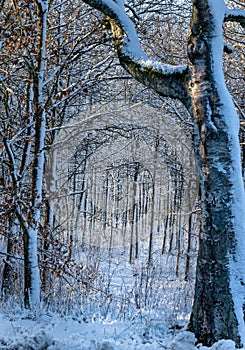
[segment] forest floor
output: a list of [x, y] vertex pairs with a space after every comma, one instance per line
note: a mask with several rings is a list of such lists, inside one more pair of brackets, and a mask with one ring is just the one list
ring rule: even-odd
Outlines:
[[[208, 350], [236, 350], [233, 341], [223, 340], [208, 348], [197, 343], [194, 335], [186, 330], [192, 304], [194, 287], [194, 259], [188, 282], [184, 277], [185, 260], [179, 263], [179, 275], [176, 274], [176, 260], [174, 256], [166, 258], [162, 256], [161, 251], [156, 249], [153, 255], [154, 260], [151, 269], [147, 269], [145, 259], [141, 258], [137, 264], [129, 264], [124, 254], [117, 251], [113, 254], [104, 253], [100, 255], [92, 256], [91, 250], [87, 256], [91, 259], [92, 265], [87, 261], [85, 265], [86, 256], [82, 257], [83, 263], [94, 277], [89, 288], [78, 282], [77, 286], [82, 288], [74, 292], [75, 280], [70, 280], [66, 287], [57, 278], [57, 284], [53, 283], [50, 292], [57, 297], [47, 305], [43, 304], [37, 311], [29, 311], [22, 308], [17, 296], [13, 300], [1, 305], [0, 312], [0, 350]], [[97, 264], [95, 269], [95, 260]]]
[[38, 315], [23, 313], [11, 313], [6, 314], [0, 313], [0, 349], [3, 350], [111, 350], [159, 350], [163, 349], [174, 350], [235, 350], [234, 342], [227, 340], [223, 340], [215, 344], [210, 348], [199, 345], [195, 345], [196, 340], [193, 334], [184, 330], [173, 330], [166, 324], [148, 320], [147, 324], [136, 320], [118, 322], [120, 321], [110, 322], [87, 322], [83, 320], [69, 316], [62, 317], [55, 314], [47, 313]]

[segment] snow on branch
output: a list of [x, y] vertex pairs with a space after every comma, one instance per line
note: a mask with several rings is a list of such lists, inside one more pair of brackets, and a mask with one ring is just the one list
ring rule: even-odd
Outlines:
[[41, 10], [42, 13], [46, 12], [48, 9], [48, 0], [35, 0], [36, 5], [38, 6], [39, 10]]
[[245, 27], [245, 10], [239, 9], [227, 9], [226, 13], [225, 14], [225, 19], [224, 17], [225, 22], [236, 22], [240, 23], [240, 24], [244, 29]]
[[125, 49], [127, 53], [140, 59], [147, 59], [147, 55], [143, 52], [140, 46], [139, 40], [133, 23], [127, 15], [125, 11], [123, 1], [103, 0], [85, 0], [84, 2], [103, 13], [116, 23], [119, 26], [126, 36], [127, 40], [123, 40]]
[[138, 61], [140, 63], [146, 68], [157, 70], [161, 73], [166, 74], [170, 74], [176, 72], [181, 72], [185, 70], [187, 66], [175, 66], [167, 64], [154, 60], [150, 59], [141, 48], [137, 33], [134, 25], [130, 18], [126, 14], [123, 1], [103, 0], [86, 0], [83, 1], [102, 12], [115, 22], [121, 29], [126, 36], [122, 39], [122, 45], [121, 49], [123, 53], [133, 59]]
[[184, 81], [188, 73], [188, 69], [187, 66], [176, 66], [163, 63], [149, 58], [141, 48], [139, 40], [135, 27], [133, 23], [126, 13], [123, 0], [84, 0], [84, 2], [108, 16], [109, 18], [114, 39], [114, 43], [117, 50], [121, 65], [136, 79], [145, 85], [150, 87], [161, 95], [182, 100], [182, 102], [189, 100], [187, 90]]

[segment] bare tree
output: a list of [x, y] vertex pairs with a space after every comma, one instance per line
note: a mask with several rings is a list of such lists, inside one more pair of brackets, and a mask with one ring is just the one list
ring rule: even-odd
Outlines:
[[151, 60], [141, 49], [135, 27], [125, 11], [124, 1], [102, 0], [84, 0], [89, 4], [109, 17], [115, 45], [121, 65], [137, 80], [150, 87], [161, 95], [181, 101], [186, 107], [193, 117], [194, 127], [194, 146], [198, 162], [201, 185], [202, 221], [196, 279], [196, 288], [192, 315], [189, 328], [194, 331], [199, 341], [208, 345], [222, 338], [229, 338], [234, 340], [238, 346], [245, 343], [244, 313], [245, 297], [245, 277], [244, 270], [245, 262], [244, 253], [245, 209], [244, 186], [242, 177], [239, 140], [238, 136], [239, 128], [239, 119], [231, 96], [226, 86], [222, 69], [222, 57], [224, 49], [222, 23], [229, 21], [236, 21], [245, 27], [245, 12], [241, 9], [229, 9], [223, 0], [192, 0], [192, 15], [189, 34], [187, 41], [188, 61], [186, 65], [180, 66], [175, 66]]
[[[12, 254], [13, 246], [12, 241], [19, 232], [18, 240], [23, 239], [24, 265], [24, 300], [27, 307], [38, 304], [40, 299], [41, 285], [40, 277], [45, 280], [45, 263], [41, 260], [46, 260], [46, 251], [49, 247], [49, 236], [53, 229], [53, 212], [51, 207], [46, 205], [44, 178], [45, 154], [59, 132], [59, 128], [81, 110], [88, 102], [88, 96], [92, 95], [97, 81], [110, 66], [112, 60], [109, 55], [97, 58], [96, 49], [108, 40], [98, 30], [100, 23], [97, 17], [91, 26], [82, 25], [91, 17], [91, 9], [86, 5], [78, 1], [74, 4], [38, 0], [31, 3], [27, 1], [2, 2], [0, 9], [1, 26], [0, 87], [0, 98], [2, 103], [0, 109], [0, 134], [1, 150], [0, 156], [3, 163], [1, 174], [3, 180], [1, 184], [1, 200], [8, 198], [8, 205], [3, 205], [3, 215], [6, 224], [3, 232], [7, 241], [7, 257]], [[91, 58], [88, 54], [92, 49], [95, 56]], [[42, 276], [40, 276], [39, 265], [41, 261], [42, 267]], [[81, 64], [80, 57], [87, 57]], [[9, 288], [5, 283], [3, 290]], [[18, 223], [17, 230], [12, 230]]]

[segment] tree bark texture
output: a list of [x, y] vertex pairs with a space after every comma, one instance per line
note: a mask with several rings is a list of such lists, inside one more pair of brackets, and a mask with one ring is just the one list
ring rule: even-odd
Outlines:
[[[191, 31], [188, 42], [189, 67], [191, 72], [190, 93], [192, 98], [193, 112], [196, 122], [196, 153], [198, 154], [201, 185], [202, 221], [196, 278], [196, 289], [190, 327], [202, 343], [210, 345], [219, 339], [233, 339], [237, 345], [241, 345], [241, 338], [244, 334], [244, 319], [242, 314], [238, 314], [238, 309], [242, 310], [244, 302], [244, 273], [235, 267], [236, 259], [240, 258], [238, 250], [238, 240], [244, 232], [244, 225], [241, 232], [238, 232], [244, 212], [244, 207], [239, 206], [240, 199], [238, 196], [244, 197], [244, 192], [239, 155], [238, 127], [239, 123], [232, 100], [225, 86], [221, 63], [223, 49], [219, 35], [222, 31], [223, 20], [217, 19], [217, 14], [210, 1], [193, 1], [193, 15], [191, 25]], [[239, 306], [232, 284], [237, 284], [236, 290], [243, 296]], [[237, 185], [233, 181], [239, 181], [241, 192], [237, 191]], [[222, 16], [222, 9], [218, 16]], [[245, 261], [240, 261], [241, 265]], [[232, 276], [235, 272], [236, 276]]]

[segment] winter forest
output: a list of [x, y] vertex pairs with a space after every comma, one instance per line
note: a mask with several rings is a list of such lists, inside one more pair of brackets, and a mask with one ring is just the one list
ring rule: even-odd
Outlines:
[[0, 0], [0, 350], [161, 350], [232, 350], [245, 348], [245, 196], [244, 192], [245, 162], [245, 7], [244, 0], [127, 0]]

